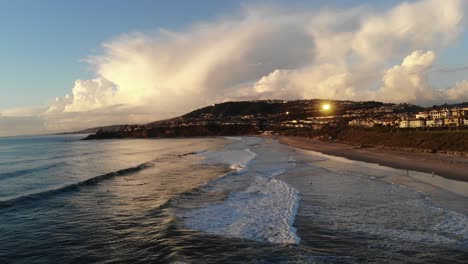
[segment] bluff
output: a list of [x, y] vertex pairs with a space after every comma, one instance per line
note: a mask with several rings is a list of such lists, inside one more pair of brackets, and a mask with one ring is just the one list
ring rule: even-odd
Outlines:
[[[141, 125], [123, 125], [101, 128], [85, 139], [135, 138], [143, 138], [152, 137], [157, 138], [180, 137], [215, 136], [238, 135], [253, 135], [267, 132], [286, 134], [291, 132], [330, 125], [334, 127], [344, 125], [354, 112], [366, 113], [370, 116], [380, 116], [389, 111], [394, 112], [415, 112], [421, 109], [417, 106], [404, 104], [398, 105], [371, 101], [367, 102], [339, 101], [315, 99], [311, 100], [296, 100], [292, 101], [276, 100], [243, 101], [237, 102], [225, 102], [204, 107], [175, 118], [157, 121]], [[325, 111], [322, 107], [325, 103], [331, 105], [331, 109]]]

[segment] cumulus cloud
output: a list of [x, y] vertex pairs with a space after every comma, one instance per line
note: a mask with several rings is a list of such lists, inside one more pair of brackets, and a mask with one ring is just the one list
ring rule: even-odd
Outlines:
[[455, 84], [454, 86], [446, 90], [446, 93], [447, 99], [452, 100], [456, 100], [461, 101], [459, 100], [468, 101], [468, 81], [464, 80]]
[[437, 96], [436, 91], [431, 88], [428, 82], [428, 78], [427, 73], [434, 63], [436, 56], [433, 51], [423, 52], [425, 51], [418, 50], [413, 52], [404, 59], [401, 65], [395, 66], [385, 72], [383, 79], [383, 85], [376, 93], [374, 97], [379, 100], [384, 101], [411, 102], [425, 102], [435, 100]]
[[72, 95], [68, 94], [62, 98], [58, 97], [55, 100], [50, 106], [46, 113], [48, 114], [60, 112], [84, 112], [107, 107], [115, 104], [114, 95], [117, 91], [116, 86], [105, 78], [100, 77], [92, 80], [79, 80], [75, 81], [75, 85], [72, 90]]
[[50, 130], [64, 130], [116, 123], [141, 123], [174, 116], [204, 105], [227, 100], [276, 98], [281, 99], [326, 98], [360, 100], [375, 99], [393, 102], [421, 102], [442, 100], [445, 95], [451, 100], [461, 99], [466, 88], [466, 82], [461, 82], [446, 91], [436, 91], [428, 82], [427, 75], [436, 58], [435, 53], [447, 47], [461, 34], [464, 23], [465, 3], [461, 0], [423, 0], [415, 2], [400, 4], [388, 10], [374, 10], [368, 7], [360, 7], [348, 9], [302, 10], [284, 10], [280, 8], [260, 6], [246, 6], [241, 14], [191, 26], [183, 31], [160, 30], [156, 33], [131, 33], [120, 36], [103, 44], [103, 53], [87, 58], [96, 73], [96, 79], [77, 81], [70, 94], [56, 99], [40, 116]]
[[[403, 3], [384, 13], [377, 13], [364, 9], [358, 9], [320, 12], [310, 20], [305, 29], [313, 40], [316, 59], [311, 61], [304, 67], [293, 69], [277, 69], [257, 82], [255, 92], [271, 96], [293, 95], [299, 98], [326, 98], [363, 100], [373, 98], [393, 102], [423, 102], [434, 99], [432, 94], [436, 93], [429, 86], [425, 74], [434, 62], [435, 52], [412, 51], [421, 49], [432, 50], [444, 48], [460, 35], [462, 28], [464, 4], [460, 1], [438, 1], [430, 0], [413, 3]], [[388, 64], [409, 55], [402, 64], [387, 70]], [[384, 86], [376, 91], [375, 88], [383, 76]]]
[[112, 103], [114, 94], [116, 92], [116, 88], [111, 82], [104, 78], [99, 78], [91, 80], [77, 80], [73, 89], [73, 99], [71, 103], [66, 105], [64, 111], [67, 112], [79, 112], [92, 110], [101, 108], [109, 105]]
[[463, 81], [456, 83], [453, 87], [443, 90], [434, 89], [428, 82], [428, 77], [437, 55], [432, 51], [424, 51], [418, 50], [407, 56], [400, 65], [395, 66], [387, 70], [383, 78], [384, 85], [378, 90], [370, 94], [371, 97], [381, 101], [388, 101], [426, 103], [457, 102], [468, 100], [468, 81]]

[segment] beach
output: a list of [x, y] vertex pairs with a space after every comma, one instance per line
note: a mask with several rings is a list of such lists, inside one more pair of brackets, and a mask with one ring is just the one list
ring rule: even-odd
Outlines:
[[358, 148], [354, 146], [335, 142], [331, 143], [300, 137], [279, 137], [278, 140], [282, 143], [297, 148], [315, 151], [325, 154], [342, 157], [349, 159], [377, 164], [394, 168], [401, 169], [403, 174], [407, 174], [406, 170], [423, 172], [454, 180], [468, 182], [468, 158], [448, 154], [412, 152], [374, 148]]

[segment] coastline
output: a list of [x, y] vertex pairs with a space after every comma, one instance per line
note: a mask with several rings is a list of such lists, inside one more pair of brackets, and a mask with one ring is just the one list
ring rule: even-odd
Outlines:
[[408, 170], [429, 173], [433, 172], [437, 175], [448, 179], [460, 181], [468, 182], [468, 158], [461, 157], [448, 154], [432, 153], [410, 152], [372, 148], [356, 148], [353, 146], [341, 143], [329, 143], [311, 139], [298, 137], [286, 137], [282, 136], [276, 138], [282, 143], [292, 147], [320, 152], [324, 154], [342, 157], [354, 160], [372, 163], [404, 170]]

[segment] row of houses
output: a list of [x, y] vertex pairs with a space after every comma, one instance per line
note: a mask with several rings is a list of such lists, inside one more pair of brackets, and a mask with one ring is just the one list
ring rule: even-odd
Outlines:
[[420, 112], [416, 114], [414, 118], [406, 118], [402, 119], [399, 123], [399, 127], [406, 128], [432, 127], [451, 127], [468, 126], [468, 108], [454, 108], [450, 109], [444, 108], [446, 109], [427, 111], [429, 112]]
[[398, 121], [387, 119], [388, 120], [382, 119], [384, 120], [380, 119], [368, 118], [366, 119], [357, 119], [349, 121], [348, 125], [353, 126], [371, 127], [378, 126], [394, 126], [398, 124]]
[[468, 126], [468, 118], [439, 118], [437, 119], [413, 119], [403, 120], [399, 122], [399, 127], [404, 128], [409, 128], [430, 127], [451, 127]]
[[420, 112], [414, 116], [410, 117], [408, 115], [394, 116], [393, 118], [381, 119], [371, 118], [349, 120], [349, 126], [361, 126], [365, 127], [384, 126], [388, 126], [406, 128], [436, 127], [451, 127], [468, 126], [468, 108], [455, 108], [451, 109], [434, 110], [425, 112]]

